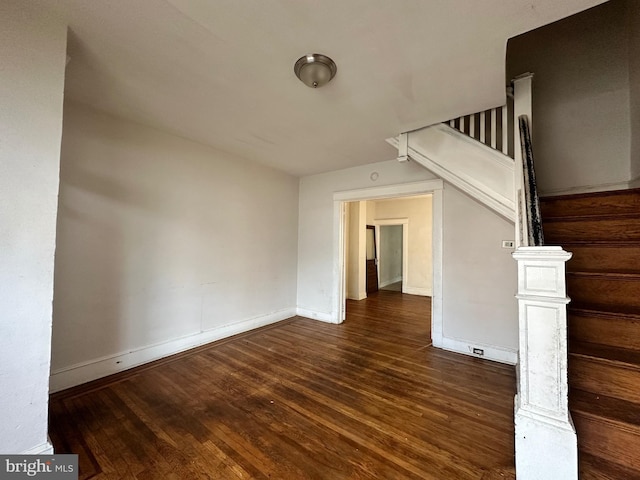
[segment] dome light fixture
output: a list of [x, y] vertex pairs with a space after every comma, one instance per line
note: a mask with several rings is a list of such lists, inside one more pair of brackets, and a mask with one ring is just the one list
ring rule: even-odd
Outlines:
[[297, 77], [306, 85], [312, 88], [318, 88], [328, 83], [335, 75], [337, 71], [337, 67], [334, 61], [325, 55], [315, 53], [306, 55], [297, 60], [294, 66], [294, 71]]

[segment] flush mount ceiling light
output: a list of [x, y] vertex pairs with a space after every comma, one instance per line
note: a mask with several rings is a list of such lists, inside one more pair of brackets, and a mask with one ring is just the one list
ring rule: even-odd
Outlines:
[[318, 88], [328, 83], [335, 75], [337, 71], [337, 67], [332, 59], [322, 54], [314, 54], [306, 55], [297, 60], [294, 66], [294, 71], [296, 75], [303, 83], [312, 88]]

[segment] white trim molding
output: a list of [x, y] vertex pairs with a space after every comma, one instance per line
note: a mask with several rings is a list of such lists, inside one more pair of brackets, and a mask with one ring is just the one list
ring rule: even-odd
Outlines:
[[444, 213], [443, 190], [433, 190], [432, 205], [433, 224], [432, 235], [432, 260], [433, 264], [432, 303], [432, 321], [431, 330], [432, 342], [435, 347], [442, 348], [443, 341], [443, 328], [444, 317], [443, 310], [443, 256], [444, 234]]
[[[518, 352], [514, 350], [508, 349], [501, 347], [474, 342], [470, 342], [465, 340], [442, 337], [442, 349], [475, 357], [494, 361], [511, 365], [515, 365], [517, 362]], [[474, 348], [478, 348], [482, 350], [483, 354], [477, 354], [473, 352]]]
[[635, 178], [631, 179], [628, 183], [628, 188], [631, 189], [640, 187], [640, 176], [636, 176]]
[[[402, 226], [402, 273], [400, 277], [386, 283], [380, 283], [379, 287], [382, 288], [388, 285], [399, 281], [403, 281], [403, 286], [402, 293], [410, 293], [405, 291], [405, 285], [407, 284], [408, 272], [409, 257], [408, 253], [409, 249], [409, 220], [406, 218], [382, 219], [374, 219], [373, 223], [375, 227], [376, 247], [379, 259], [381, 250], [380, 246], [381, 236], [381, 226]], [[380, 278], [380, 265], [381, 261], [378, 261], [378, 278]]]
[[624, 190], [640, 186], [640, 179], [636, 179], [628, 182], [606, 183], [608, 184], [588, 185], [578, 186], [561, 189], [540, 191], [538, 196], [555, 196], [570, 195], [588, 193], [592, 193], [608, 191]]
[[156, 344], [146, 346], [115, 354], [63, 368], [53, 371], [50, 377], [50, 389], [52, 393], [59, 391], [113, 374], [153, 361], [203, 345], [290, 318], [296, 315], [296, 309], [292, 307], [268, 314], [255, 317], [234, 323]]
[[346, 202], [357, 201], [371, 200], [427, 194], [437, 190], [443, 190], [443, 179], [433, 179], [430, 180], [393, 185], [372, 187], [345, 191], [339, 191], [334, 193], [334, 201], [342, 201]]
[[335, 192], [333, 197], [334, 201], [334, 234], [333, 243], [334, 247], [333, 280], [334, 304], [331, 316], [333, 323], [340, 323], [344, 320], [343, 311], [345, 303], [345, 295], [343, 283], [343, 274], [345, 266], [344, 223], [342, 212], [343, 202], [360, 201], [430, 194], [432, 195], [432, 257], [433, 261], [432, 321], [432, 342], [434, 346], [441, 347], [443, 326], [443, 291], [442, 287], [443, 243], [443, 193], [444, 183], [442, 178], [424, 181]]
[[298, 307], [296, 310], [298, 316], [321, 321], [328, 323], [342, 323], [340, 322], [336, 322], [335, 316], [331, 313], [321, 312], [304, 308]]
[[54, 449], [49, 437], [46, 442], [31, 448], [21, 453], [21, 455], [49, 455], [54, 453]]
[[[515, 223], [514, 160], [501, 153], [445, 124], [436, 124], [409, 133], [409, 156], [415, 161], [510, 221]], [[388, 143], [397, 147], [398, 138], [387, 138]]]
[[[381, 289], [389, 285], [392, 285], [403, 280], [403, 276], [401, 275], [398, 276], [390, 280], [384, 282], [380, 282], [379, 284], [379, 288], [381, 288]], [[403, 291], [402, 293], [407, 293]]]
[[402, 293], [414, 295], [432, 297], [432, 292], [429, 288], [423, 287], [415, 287], [407, 285], [406, 286], [406, 282], [403, 281], [402, 289]]

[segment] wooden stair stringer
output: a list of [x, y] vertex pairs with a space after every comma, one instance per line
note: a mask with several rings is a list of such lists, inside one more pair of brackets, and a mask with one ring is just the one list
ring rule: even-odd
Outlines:
[[[514, 224], [516, 218], [514, 163], [513, 159], [448, 125], [439, 123], [408, 133], [408, 152], [411, 159], [444, 180], [453, 185], [485, 206]], [[397, 148], [399, 144], [397, 136], [385, 140]]]

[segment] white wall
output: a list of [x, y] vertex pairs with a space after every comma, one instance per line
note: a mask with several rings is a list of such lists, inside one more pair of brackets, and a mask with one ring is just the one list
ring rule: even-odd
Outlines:
[[630, 113], [631, 145], [631, 155], [630, 176], [633, 188], [640, 186], [640, 3], [636, 0], [627, 0], [627, 11], [629, 43], [629, 59]]
[[[492, 357], [514, 362], [518, 335], [517, 305], [514, 297], [516, 289], [516, 265], [511, 256], [511, 251], [501, 248], [500, 240], [513, 239], [514, 231], [511, 224], [449, 185], [445, 185], [444, 198], [443, 326], [445, 347], [467, 353], [471, 345], [485, 346]], [[339, 317], [334, 300], [340, 286], [333, 281], [339, 277], [337, 247], [334, 243], [334, 231], [341, 219], [335, 216], [333, 193], [376, 186], [404, 184], [435, 178], [427, 170], [413, 162], [403, 164], [393, 160], [384, 162], [300, 178], [300, 193], [298, 264], [298, 306], [300, 312], [313, 318], [332, 321]], [[374, 171], [380, 175], [377, 182], [371, 181], [370, 176]]]
[[120, 119], [69, 102], [65, 106], [55, 283], [52, 387], [58, 389], [222, 337], [295, 315], [296, 291], [298, 179], [163, 132]]
[[566, 193], [626, 187], [630, 179], [630, 125], [628, 49], [625, 18], [626, 10], [624, 1], [612, 1], [512, 39], [508, 42], [507, 65], [507, 78], [526, 72], [533, 72], [533, 143], [538, 183], [542, 194]]
[[408, 218], [408, 250], [406, 253], [408, 261], [406, 276], [403, 280], [403, 291], [414, 294], [431, 296], [433, 291], [432, 280], [433, 276], [432, 245], [432, 200], [431, 195], [419, 198], [413, 197], [402, 199], [380, 200], [370, 203], [375, 204], [375, 213], [373, 222], [390, 219]]
[[351, 202], [347, 205], [348, 215], [346, 220], [347, 228], [347, 248], [345, 261], [347, 266], [346, 276], [347, 286], [347, 298], [356, 300], [360, 300], [366, 297], [366, 278], [365, 274], [366, 250], [366, 237], [364, 231], [366, 227], [366, 202]]
[[63, 22], [21, 0], [6, 0], [0, 3], [0, 193], [0, 378], [0, 453], [48, 453], [52, 450], [47, 440], [48, 392], [51, 333], [55, 236], [64, 76], [66, 53], [66, 27]]
[[514, 240], [514, 225], [454, 188], [447, 187], [444, 193], [444, 230], [443, 283], [444, 287], [443, 304], [444, 317], [443, 332], [445, 344], [463, 346], [472, 343], [497, 347], [514, 352], [518, 350], [518, 309], [515, 297], [517, 290], [517, 265], [511, 255], [514, 250], [501, 248], [501, 240]]

